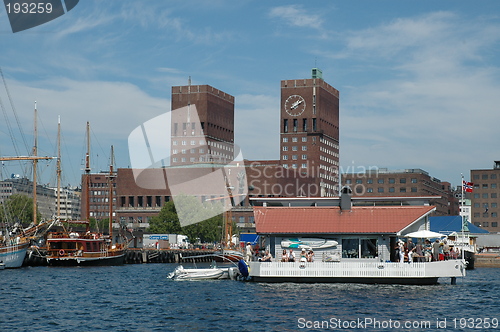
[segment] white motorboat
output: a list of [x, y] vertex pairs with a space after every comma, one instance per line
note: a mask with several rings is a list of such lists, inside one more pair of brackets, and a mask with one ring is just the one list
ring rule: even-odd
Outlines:
[[214, 267], [208, 268], [191, 268], [187, 269], [180, 265], [173, 272], [168, 275], [168, 278], [175, 280], [200, 280], [219, 279], [223, 279], [225, 273], [227, 269], [218, 268]]

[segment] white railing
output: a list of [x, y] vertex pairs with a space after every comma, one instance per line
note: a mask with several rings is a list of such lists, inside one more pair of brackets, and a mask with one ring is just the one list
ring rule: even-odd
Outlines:
[[357, 278], [409, 278], [454, 277], [460, 277], [465, 275], [464, 261], [460, 260], [447, 260], [449, 261], [431, 262], [397, 263], [392, 262], [358, 261], [324, 262], [319, 261], [302, 263], [298, 262], [250, 262], [250, 275], [262, 277], [318, 277], [344, 278], [348, 277]]

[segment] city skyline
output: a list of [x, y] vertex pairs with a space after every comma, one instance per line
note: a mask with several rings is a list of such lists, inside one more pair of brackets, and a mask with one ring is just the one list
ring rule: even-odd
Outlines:
[[[217, 1], [213, 2], [194, 1], [189, 3], [150, 1], [147, 5], [133, 1], [110, 2], [85, 0], [64, 16], [46, 24], [13, 35], [3, 7], [0, 11], [0, 34], [5, 50], [0, 56], [0, 64], [30, 148], [34, 102], [37, 101], [40, 121], [40, 155], [55, 155], [56, 118], [61, 115], [63, 138], [63, 183], [78, 184], [81, 175], [86, 120], [91, 122], [93, 146], [93, 171], [106, 170], [109, 157], [109, 145], [115, 145], [117, 167], [129, 167], [127, 140], [133, 129], [145, 122], [170, 110], [170, 91], [172, 86], [186, 85], [190, 76], [193, 84], [207, 84], [235, 96], [235, 141], [250, 160], [279, 159], [280, 80], [310, 78], [310, 69], [316, 67], [322, 69], [325, 81], [340, 91], [340, 168], [345, 171], [353, 167], [376, 167], [394, 169], [419, 168], [444, 181], [460, 186], [462, 172], [467, 180], [471, 169], [489, 169], [493, 160], [499, 160], [496, 136], [500, 115], [497, 111], [500, 63], [496, 56], [500, 39], [500, 19], [495, 15], [500, 5], [493, 1], [485, 1], [472, 7], [466, 0], [419, 4], [388, 1], [381, 5], [373, 2], [295, 4], [285, 1], [266, 3]], [[0, 126], [0, 155], [15, 155], [6, 126], [3, 120]], [[10, 104], [3, 85], [0, 94], [4, 108], [10, 113]], [[51, 176], [44, 170], [41, 181], [49, 181]], [[6, 175], [16, 166], [2, 167]]]

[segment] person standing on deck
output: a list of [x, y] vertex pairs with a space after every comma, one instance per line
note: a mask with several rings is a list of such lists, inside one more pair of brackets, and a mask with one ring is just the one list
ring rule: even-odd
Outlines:
[[254, 252], [250, 242], [247, 242], [246, 249], [245, 261], [248, 263], [248, 262], [252, 261], [253, 253]]

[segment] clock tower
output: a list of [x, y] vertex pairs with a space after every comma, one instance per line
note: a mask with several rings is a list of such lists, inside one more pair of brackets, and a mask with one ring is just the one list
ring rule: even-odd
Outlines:
[[334, 88], [323, 80], [321, 69], [312, 68], [312, 78], [308, 79], [285, 80], [281, 81], [280, 161], [284, 168], [294, 169], [302, 174], [315, 177], [317, 188], [307, 193], [311, 196], [333, 196], [338, 195], [339, 145], [339, 91]]

